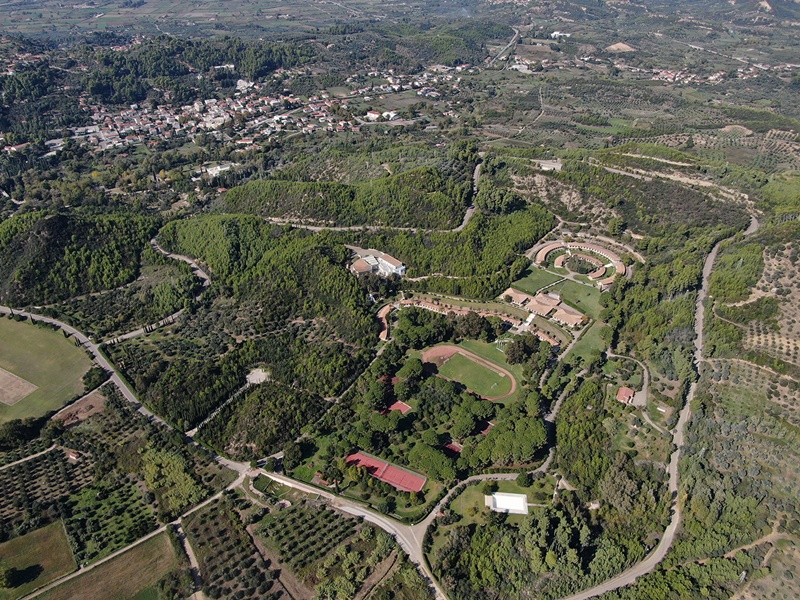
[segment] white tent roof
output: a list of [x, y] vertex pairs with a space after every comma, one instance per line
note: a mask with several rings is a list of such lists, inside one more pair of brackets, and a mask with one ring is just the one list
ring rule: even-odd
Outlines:
[[505, 512], [511, 514], [528, 514], [528, 500], [526, 494], [500, 493], [495, 493], [490, 496], [486, 496], [486, 503], [491, 509], [497, 512]]

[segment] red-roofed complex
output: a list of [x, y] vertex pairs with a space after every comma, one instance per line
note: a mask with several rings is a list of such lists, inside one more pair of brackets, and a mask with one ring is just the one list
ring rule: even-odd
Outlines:
[[621, 387], [618, 391], [616, 397], [617, 400], [625, 404], [630, 404], [635, 394], [634, 390], [628, 387]]
[[400, 491], [413, 492], [420, 492], [423, 488], [428, 478], [411, 471], [397, 466], [378, 458], [362, 452], [357, 452], [346, 457], [346, 464], [365, 467], [372, 476], [391, 485]]

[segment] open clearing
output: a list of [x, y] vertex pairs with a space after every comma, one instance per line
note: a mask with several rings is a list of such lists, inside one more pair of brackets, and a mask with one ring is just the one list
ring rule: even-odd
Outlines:
[[173, 547], [166, 533], [162, 533], [84, 574], [72, 579], [42, 595], [42, 600], [69, 600], [77, 598], [84, 600], [99, 600], [132, 598], [144, 590], [156, 584], [158, 580], [178, 564]]
[[38, 387], [12, 406], [0, 405], [0, 423], [13, 419], [40, 416], [61, 406], [83, 390], [82, 377], [93, 364], [83, 350], [75, 346], [58, 331], [2, 318], [0, 322], [0, 368]]
[[559, 281], [562, 277], [548, 272], [531, 265], [531, 267], [523, 273], [523, 277], [513, 282], [511, 287], [530, 294], [534, 294], [544, 287]]
[[595, 322], [583, 335], [571, 350], [571, 355], [580, 357], [585, 362], [589, 360], [592, 352], [596, 350], [601, 352], [605, 349], [607, 345], [600, 336], [601, 329], [605, 326], [600, 322]]
[[62, 522], [56, 522], [0, 545], [0, 561], [4, 567], [15, 568], [21, 572], [20, 576], [21, 584], [11, 589], [0, 590], [0, 600], [9, 600], [18, 598], [46, 584], [75, 570], [76, 566]]
[[492, 400], [504, 398], [516, 391], [516, 382], [512, 374], [506, 370], [468, 351], [452, 345], [435, 346], [425, 351], [422, 356], [422, 361], [437, 364], [439, 375], [461, 383], [471, 391], [487, 399]]
[[600, 301], [601, 291], [593, 286], [585, 285], [571, 280], [567, 280], [555, 285], [550, 291], [554, 291], [560, 293], [563, 301], [567, 304], [573, 306], [593, 319], [598, 319], [602, 308]]
[[11, 406], [38, 389], [37, 386], [1, 368], [0, 369], [0, 402], [6, 405]]
[[62, 421], [67, 428], [87, 419], [93, 415], [103, 411], [106, 399], [100, 389], [97, 389], [92, 392], [62, 411], [52, 418]]

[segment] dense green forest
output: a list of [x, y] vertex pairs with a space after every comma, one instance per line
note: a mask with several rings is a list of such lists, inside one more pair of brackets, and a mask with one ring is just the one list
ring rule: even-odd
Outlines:
[[224, 198], [223, 211], [237, 213], [252, 213], [264, 216], [293, 219], [307, 219], [337, 226], [368, 225], [381, 225], [445, 229], [454, 227], [460, 222], [469, 199], [470, 182], [460, 183], [431, 167], [422, 167], [404, 173], [354, 185], [346, 185], [330, 182], [297, 182], [258, 180], [228, 191]]
[[157, 230], [158, 221], [154, 218], [133, 214], [84, 215], [76, 212], [43, 212], [20, 214], [0, 223], [0, 302], [17, 306], [53, 303], [73, 296], [110, 289], [130, 282], [138, 276], [141, 252], [148, 241]]
[[490, 275], [512, 264], [525, 251], [534, 245], [553, 226], [553, 217], [541, 205], [532, 205], [509, 215], [493, 216], [478, 210], [465, 229], [459, 232], [434, 232], [418, 233], [390, 231], [360, 234], [338, 235], [343, 239], [348, 239], [365, 247], [377, 248], [389, 253], [408, 265], [408, 276], [413, 277], [434, 274], [462, 276], [483, 276]]
[[344, 247], [303, 231], [269, 225], [257, 217], [212, 215], [171, 222], [160, 231], [159, 240], [167, 249], [199, 257], [211, 269], [213, 285], [200, 302], [174, 326], [175, 336], [148, 336], [111, 347], [110, 351], [147, 402], [156, 411], [184, 430], [196, 426], [243, 385], [247, 370], [258, 364], [268, 367], [273, 380], [326, 397], [341, 393], [368, 360], [377, 330], [366, 292], [346, 268], [350, 253]]
[[[98, 100], [119, 104], [141, 101], [151, 95], [168, 95], [167, 99], [179, 103], [190, 102], [197, 98], [192, 72], [210, 72], [212, 81], [222, 83], [223, 87], [235, 87], [237, 79], [244, 77], [250, 80], [266, 77], [279, 68], [287, 68], [307, 62], [316, 54], [310, 45], [295, 43], [245, 42], [239, 39], [228, 37], [217, 40], [189, 40], [163, 36], [140, 43], [132, 52], [119, 52], [104, 48], [95, 49], [88, 45], [78, 49], [76, 54], [85, 60], [90, 60], [95, 67], [87, 74], [83, 84], [90, 94]], [[220, 69], [215, 71], [212, 67], [233, 64], [234, 69]]]
[[267, 456], [279, 451], [285, 443], [292, 441], [297, 437], [304, 426], [312, 424], [322, 415], [327, 403], [318, 396], [277, 383], [264, 383], [246, 392], [221, 409], [219, 413], [200, 429], [198, 437], [208, 444], [230, 456], [240, 460], [250, 460]]
[[130, 285], [101, 293], [88, 295], [68, 300], [46, 309], [46, 315], [69, 323], [91, 336], [99, 338], [132, 331], [140, 327], [151, 325], [189, 305], [201, 286], [188, 265], [165, 257], [148, 245], [142, 254], [140, 278]]
[[216, 279], [243, 305], [258, 313], [257, 317], [247, 315], [248, 319], [270, 322], [299, 317], [303, 319], [323, 319], [347, 342], [362, 343], [372, 339], [375, 326], [370, 315], [366, 294], [346, 268], [351, 252], [324, 237], [271, 225], [256, 217], [240, 216], [204, 216], [183, 221], [172, 221], [160, 231], [159, 240], [170, 250], [198, 257], [210, 267]]

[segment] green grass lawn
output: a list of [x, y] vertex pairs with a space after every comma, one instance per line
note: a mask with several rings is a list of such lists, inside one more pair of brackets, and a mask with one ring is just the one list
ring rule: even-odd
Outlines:
[[0, 367], [36, 385], [38, 389], [12, 406], [0, 404], [0, 423], [17, 418], [36, 417], [57, 409], [84, 390], [81, 378], [93, 364], [84, 350], [73, 345], [72, 340], [64, 338], [61, 332], [32, 325], [26, 322], [18, 322], [0, 317]]
[[439, 369], [439, 374], [450, 379], [460, 382], [473, 392], [484, 397], [502, 396], [510, 392], [512, 384], [508, 377], [502, 375], [460, 354], [456, 354], [442, 365]]
[[83, 600], [96, 600], [142, 598], [153, 598], [152, 593], [148, 591], [168, 572], [179, 564], [173, 547], [166, 533], [162, 533], [85, 573], [60, 585], [39, 597], [43, 600], [69, 600], [79, 598]]
[[585, 285], [569, 280], [567, 280], [554, 286], [554, 291], [559, 291], [563, 300], [594, 319], [598, 319], [602, 308], [600, 301], [600, 297], [601, 293], [599, 289], [593, 286]]
[[506, 362], [505, 355], [494, 343], [490, 343], [473, 340], [462, 340], [458, 345], [495, 364], [504, 368], [512, 373], [517, 381], [518, 387], [521, 386], [523, 380], [522, 369], [522, 365], [510, 365]]
[[557, 281], [563, 278], [533, 266], [524, 272], [521, 278], [512, 283], [512, 287], [526, 293], [534, 294], [540, 289]]
[[605, 325], [601, 322], [594, 322], [572, 349], [570, 354], [581, 357], [583, 360], [587, 360], [591, 352], [596, 349], [602, 351], [607, 347], [606, 342], [600, 336], [600, 331]]
[[477, 312], [485, 311], [490, 312], [497, 312], [515, 317], [525, 321], [530, 312], [509, 304], [497, 302], [490, 302], [473, 301], [465, 299], [458, 300], [450, 297], [439, 296], [431, 294], [417, 294], [416, 297], [429, 300], [437, 300], [444, 304], [454, 307]]
[[12, 567], [21, 572], [22, 583], [13, 589], [0, 589], [0, 600], [15, 599], [25, 595], [33, 590], [74, 571], [77, 567], [62, 522], [58, 521], [0, 545], [0, 562], [5, 567]]

